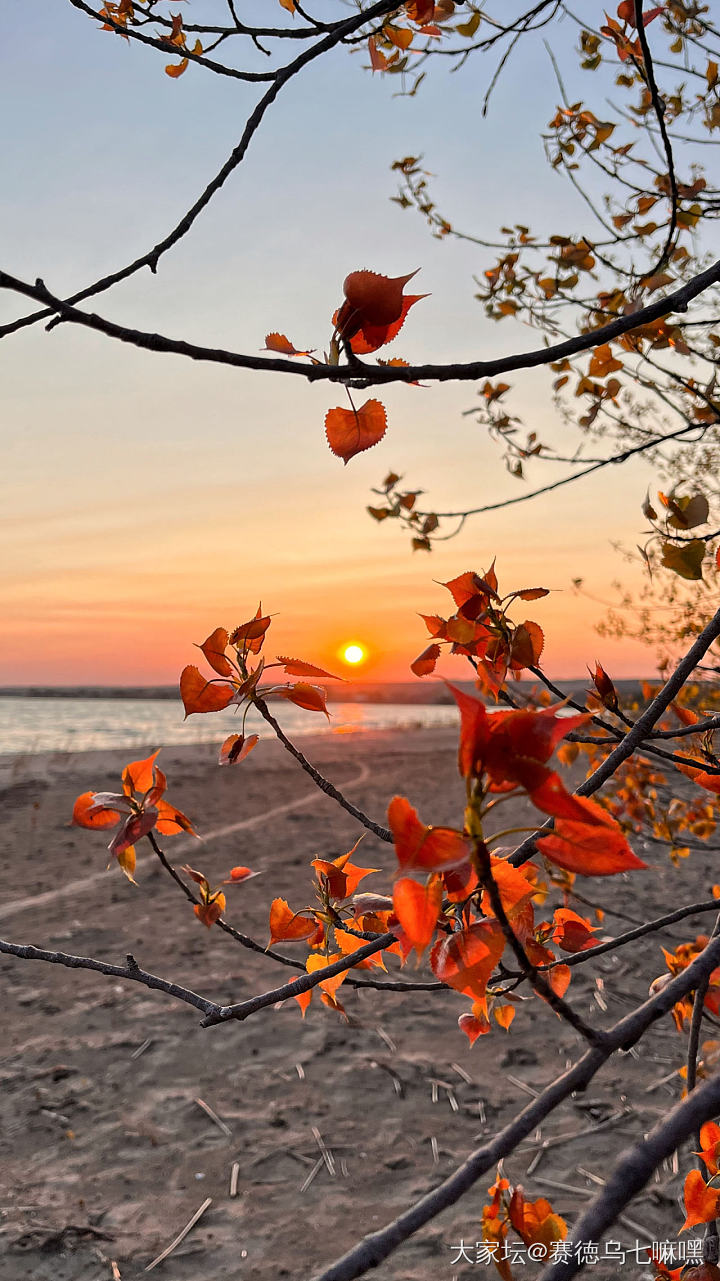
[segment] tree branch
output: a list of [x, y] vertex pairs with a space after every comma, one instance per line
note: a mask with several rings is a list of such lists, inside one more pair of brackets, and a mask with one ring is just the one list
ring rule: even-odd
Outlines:
[[[286, 358], [269, 358], [203, 346], [123, 326], [92, 313], [85, 312], [53, 295], [40, 279], [33, 286], [0, 270], [0, 288], [16, 292], [41, 303], [62, 319], [103, 333], [107, 336], [144, 350], [179, 355], [198, 361], [303, 377], [312, 382], [325, 381], [363, 388], [397, 382], [432, 381], [464, 381], [493, 376], [513, 370], [541, 366], [596, 347], [678, 310], [684, 311], [692, 300], [720, 279], [719, 260], [678, 289], [659, 300], [590, 332], [532, 351], [490, 360], [409, 366], [382, 365], [370, 366], [356, 359], [352, 366], [299, 365]], [[133, 265], [76, 296], [76, 300], [101, 291], [143, 266], [156, 264], [158, 256], [178, 240], [242, 157], [232, 161], [239, 147], [197, 203], [171, 236]], [[275, 84], [263, 100], [263, 113], [280, 88]], [[20, 321], [0, 329], [0, 337], [22, 326]], [[38, 312], [31, 318], [23, 318], [26, 323], [41, 318]]]
[[[421, 1227], [453, 1204], [500, 1160], [508, 1155], [565, 1099], [576, 1090], [584, 1089], [616, 1049], [630, 1049], [653, 1022], [669, 1012], [674, 1004], [698, 985], [704, 975], [710, 973], [720, 960], [720, 939], [714, 939], [683, 973], [674, 978], [662, 991], [607, 1030], [604, 1046], [590, 1048], [581, 1059], [550, 1085], [489, 1142], [472, 1153], [455, 1172], [383, 1228], [365, 1237], [328, 1268], [314, 1277], [312, 1281], [352, 1281], [370, 1269], [376, 1267]], [[716, 1084], [720, 1093], [720, 1078]]]
[[0, 939], [0, 953], [14, 956], [26, 960], [38, 960], [74, 969], [86, 969], [108, 976], [138, 982], [151, 989], [161, 991], [198, 1009], [207, 1015], [215, 1013], [222, 1008], [215, 1002], [201, 996], [189, 989], [152, 974], [141, 969], [132, 954], [128, 954], [126, 964], [122, 967], [90, 958], [39, 948], [32, 945], [21, 945]]
[[254, 705], [273, 730], [280, 742], [293, 756], [322, 792], [337, 802], [341, 807], [381, 840], [391, 844], [393, 839], [391, 831], [377, 823], [346, 799], [342, 793], [314, 767], [286, 735], [277, 721], [270, 711], [264, 699], [257, 695], [253, 700]]
[[[675, 1106], [650, 1132], [647, 1137], [625, 1151], [616, 1165], [602, 1190], [576, 1222], [573, 1229], [574, 1242], [599, 1242], [604, 1232], [623, 1212], [634, 1195], [641, 1190], [662, 1160], [669, 1155], [697, 1128], [720, 1110], [720, 1076], [716, 1075]], [[576, 1256], [569, 1255], [561, 1262], [553, 1264], [543, 1270], [539, 1281], [559, 1281], [573, 1276], [583, 1266]]]

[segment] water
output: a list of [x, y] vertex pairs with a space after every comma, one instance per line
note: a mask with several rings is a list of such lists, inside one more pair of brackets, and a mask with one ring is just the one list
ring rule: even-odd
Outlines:
[[[231, 709], [216, 713], [193, 715], [184, 722], [180, 700], [0, 697], [0, 755], [54, 751], [65, 752], [176, 745], [222, 741], [228, 734], [241, 731], [242, 717]], [[418, 704], [330, 703], [330, 722], [322, 714], [305, 711], [290, 704], [273, 705], [273, 713], [290, 738], [316, 733], [329, 734], [375, 729], [457, 727], [459, 714], [453, 705], [434, 706]], [[245, 732], [273, 738], [271, 729], [252, 708], [246, 719]]]

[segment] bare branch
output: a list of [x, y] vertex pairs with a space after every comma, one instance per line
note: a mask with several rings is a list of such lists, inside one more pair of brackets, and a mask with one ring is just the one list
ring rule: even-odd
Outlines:
[[[720, 260], [661, 299], [594, 330], [536, 350], [490, 360], [411, 366], [367, 365], [356, 359], [351, 366], [294, 364], [290, 359], [270, 358], [203, 346], [119, 325], [96, 314], [83, 311], [53, 295], [40, 279], [33, 286], [0, 270], [0, 288], [16, 292], [41, 303], [62, 319], [99, 331], [107, 336], [141, 349], [179, 355], [198, 361], [303, 377], [312, 382], [325, 381], [363, 388], [392, 382], [435, 381], [467, 381], [523, 368], [537, 367], [596, 347], [678, 310], [683, 311], [691, 301], [720, 280]], [[158, 258], [154, 249], [135, 264], [76, 297], [84, 297], [108, 287], [144, 265], [151, 265]], [[183, 231], [166, 239], [159, 248], [162, 253], [184, 233], [213, 193], [209, 187], [183, 223]], [[229, 161], [211, 185], [213, 191], [218, 188], [242, 157], [233, 163]], [[0, 338], [12, 330], [6, 326], [0, 332]]]
[[[709, 974], [720, 960], [720, 939], [714, 939], [683, 973], [674, 978], [663, 990], [617, 1023], [605, 1033], [605, 1045], [592, 1048], [566, 1072], [549, 1086], [490, 1141], [472, 1153], [455, 1172], [383, 1228], [365, 1237], [328, 1268], [314, 1277], [312, 1281], [350, 1281], [377, 1266], [426, 1223], [453, 1204], [499, 1161], [510, 1153], [572, 1092], [585, 1088], [616, 1049], [630, 1049], [651, 1024], [670, 1011], [676, 1002], [696, 987], [705, 974]], [[720, 1096], [720, 1078], [716, 1086]]]
[[207, 1015], [215, 1013], [222, 1008], [216, 1003], [180, 985], [152, 974], [141, 969], [132, 954], [128, 954], [126, 964], [122, 966], [115, 965], [90, 958], [39, 948], [32, 945], [21, 945], [0, 939], [0, 953], [14, 956], [26, 960], [37, 960], [74, 969], [87, 969], [111, 977], [138, 982], [151, 989], [160, 991], [200, 1010]]

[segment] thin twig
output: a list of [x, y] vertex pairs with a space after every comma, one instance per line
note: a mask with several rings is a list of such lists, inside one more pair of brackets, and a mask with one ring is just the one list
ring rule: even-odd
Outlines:
[[151, 1262], [144, 1270], [148, 1272], [152, 1270], [169, 1256], [185, 1238], [191, 1230], [196, 1224], [212, 1203], [212, 1198], [207, 1198], [191, 1219], [166, 1249]]

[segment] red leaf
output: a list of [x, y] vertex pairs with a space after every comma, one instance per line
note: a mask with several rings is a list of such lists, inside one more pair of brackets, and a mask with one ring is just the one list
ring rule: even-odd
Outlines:
[[488, 981], [504, 950], [505, 940], [501, 927], [495, 922], [483, 921], [474, 924], [438, 941], [432, 951], [430, 961], [433, 971], [438, 979], [462, 993], [473, 997], [480, 1005], [482, 1012], [486, 1013], [485, 994]]
[[224, 628], [218, 627], [213, 632], [203, 643], [200, 647], [208, 663], [215, 672], [222, 676], [230, 676], [233, 672], [232, 665], [225, 656], [225, 651], [229, 643], [228, 631]]
[[345, 464], [355, 455], [372, 447], [382, 439], [387, 429], [387, 420], [385, 408], [378, 400], [372, 399], [367, 401], [357, 410], [353, 409], [335, 408], [328, 411], [325, 420], [326, 437], [332, 452], [338, 457], [342, 458]]
[[434, 643], [429, 646], [411, 663], [410, 668], [413, 673], [419, 677], [427, 675], [433, 672], [438, 658], [441, 652], [439, 644]]
[[468, 861], [471, 849], [462, 832], [451, 828], [426, 826], [419, 819], [416, 811], [405, 797], [395, 796], [388, 807], [388, 820], [392, 833], [399, 865], [403, 871], [420, 870], [425, 872], [443, 871], [460, 866]]
[[552, 936], [553, 941], [563, 950], [570, 953], [576, 953], [593, 946], [595, 942], [593, 935], [596, 927], [592, 927], [589, 920], [585, 919], [569, 909], [557, 909], [554, 913], [555, 929]]
[[324, 691], [304, 682], [299, 682], [291, 686], [276, 688], [269, 692], [274, 697], [283, 698], [306, 710], [322, 712], [329, 718], [326, 706], [326, 696]]
[[486, 1016], [481, 1011], [476, 1015], [472, 1013], [466, 1012], [458, 1016], [458, 1027], [468, 1036], [471, 1047], [479, 1036], [490, 1032], [491, 1026]]
[[380, 327], [388, 326], [400, 318], [407, 299], [403, 293], [404, 287], [417, 273], [417, 269], [405, 276], [392, 278], [367, 270], [361, 270], [350, 273], [343, 283], [344, 302], [338, 314], [336, 328], [339, 335], [347, 341], [365, 325]]
[[225, 682], [220, 683], [208, 681], [195, 666], [188, 666], [183, 670], [180, 680], [180, 693], [184, 706], [186, 719], [190, 714], [212, 712], [222, 710], [232, 702], [235, 696], [235, 688]]
[[293, 675], [314, 677], [319, 679], [346, 680], [330, 673], [321, 668], [309, 663], [303, 661], [281, 656], [277, 656], [277, 662], [281, 664], [288, 675]]
[[260, 653], [263, 643], [265, 634], [271, 623], [271, 617], [262, 615], [260, 605], [255, 618], [237, 627], [230, 635], [229, 643], [238, 648], [246, 650], [254, 654]]
[[583, 823], [570, 819], [560, 818], [556, 820], [554, 831], [549, 835], [537, 839], [536, 844], [544, 855], [559, 866], [569, 871], [588, 876], [603, 876], [648, 866], [633, 853], [619, 826], [614, 819], [593, 802], [585, 798], [574, 797], [575, 801], [579, 803], [588, 815], [588, 821]]
[[218, 760], [219, 766], [231, 765], [240, 762], [246, 758], [259, 742], [259, 735], [253, 734], [246, 738], [242, 735], [231, 735], [222, 744]]

